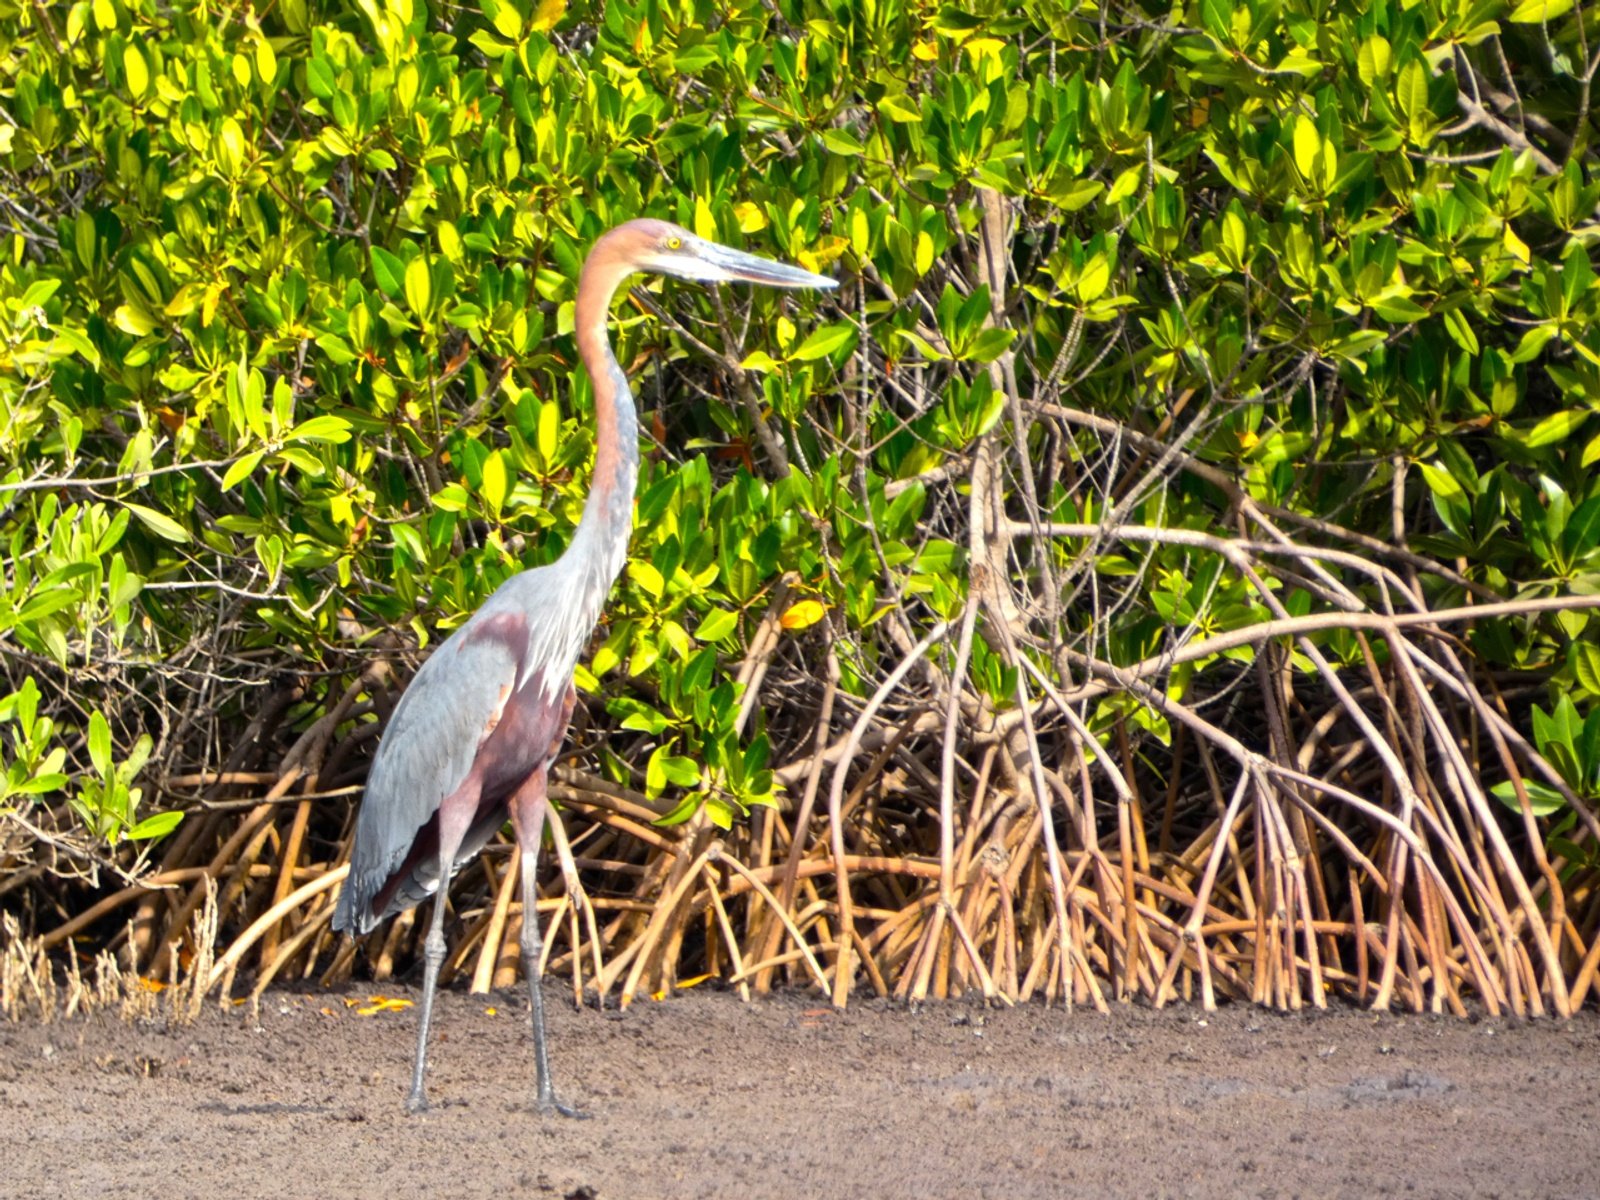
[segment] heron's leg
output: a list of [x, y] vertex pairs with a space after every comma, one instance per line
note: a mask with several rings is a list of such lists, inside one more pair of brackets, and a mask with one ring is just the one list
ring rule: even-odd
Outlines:
[[542, 939], [537, 903], [536, 874], [547, 805], [546, 768], [541, 766], [526, 779], [512, 798], [510, 810], [520, 849], [521, 874], [522, 926], [520, 945], [523, 967], [529, 991], [538, 1086], [537, 1105], [543, 1111], [553, 1110], [567, 1117], [586, 1117], [585, 1113], [560, 1101], [555, 1095], [549, 1063], [546, 1028], [540, 974]]
[[424, 1089], [427, 1048], [438, 975], [446, 954], [446, 944], [443, 930], [447, 892], [455, 857], [476, 810], [479, 791], [478, 782], [474, 774], [459, 789], [441, 803], [438, 815], [439, 843], [439, 886], [434, 898], [430, 927], [424, 945], [425, 974], [411, 1089], [407, 1099], [407, 1111], [418, 1114], [429, 1108]]

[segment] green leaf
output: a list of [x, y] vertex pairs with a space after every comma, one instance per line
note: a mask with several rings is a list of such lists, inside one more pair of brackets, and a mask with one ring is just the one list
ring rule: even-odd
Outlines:
[[1511, 23], [1534, 24], [1548, 22], [1566, 14], [1573, 9], [1576, 0], [1523, 0], [1512, 11], [1507, 18]]
[[789, 356], [792, 360], [809, 361], [829, 356], [847, 346], [853, 347], [857, 331], [852, 324], [842, 322], [817, 328]]
[[130, 839], [138, 841], [150, 841], [157, 840], [168, 835], [182, 822], [185, 813], [175, 810], [154, 814], [141, 820], [128, 830], [126, 836]]
[[156, 322], [142, 305], [128, 303], [117, 307], [113, 314], [113, 322], [120, 330], [138, 337], [147, 336], [156, 329]]
[[1104, 202], [1109, 207], [1131, 196], [1139, 189], [1144, 177], [1144, 165], [1140, 163], [1121, 172], [1113, 184]]
[[407, 304], [413, 314], [425, 319], [429, 312], [432, 299], [432, 283], [430, 266], [425, 255], [417, 255], [404, 269], [404, 290]]
[[56, 339], [67, 345], [93, 367], [98, 370], [101, 363], [101, 358], [98, 350], [83, 332], [75, 328], [63, 326], [55, 330]]
[[1589, 249], [1577, 239], [1572, 240], [1564, 257], [1561, 272], [1563, 298], [1569, 312], [1577, 308], [1582, 298], [1594, 288], [1595, 276], [1589, 260]]
[[665, 588], [665, 581], [661, 573], [651, 562], [644, 560], [636, 560], [627, 565], [628, 576], [644, 591], [656, 600], [661, 599]]
[[309, 419], [294, 427], [285, 440], [289, 442], [308, 442], [328, 444], [342, 444], [351, 438], [351, 427], [349, 421], [339, 416], [324, 414]]
[[912, 344], [927, 360], [936, 362], [946, 360], [949, 356], [941, 352], [925, 339], [919, 335], [909, 330], [895, 330], [896, 335]]
[[510, 482], [504, 452], [497, 450], [489, 455], [482, 464], [482, 478], [479, 490], [480, 494], [493, 515], [498, 518], [509, 490]]
[[309, 90], [317, 98], [325, 101], [331, 99], [337, 90], [337, 77], [331, 64], [326, 58], [314, 56], [306, 63], [307, 82]]
[[1375, 87], [1387, 77], [1392, 61], [1392, 54], [1390, 43], [1380, 35], [1374, 34], [1363, 42], [1357, 56], [1357, 69], [1360, 80], [1370, 89]]
[[60, 289], [61, 281], [57, 279], [43, 279], [35, 281], [27, 287], [21, 298], [18, 306], [22, 309], [34, 308], [44, 305]]
[[1600, 460], [1600, 434], [1596, 434], [1587, 444], [1580, 458], [1580, 467], [1588, 467]]
[[383, 293], [391, 299], [399, 299], [405, 285], [406, 265], [398, 256], [379, 246], [373, 245], [370, 249], [370, 258], [375, 280]]
[[1421, 58], [1412, 58], [1401, 71], [1396, 86], [1396, 98], [1401, 112], [1414, 121], [1419, 117], [1428, 113], [1429, 94], [1427, 69]]
[[284, 547], [282, 539], [276, 535], [267, 536], [263, 535], [255, 538], [254, 547], [257, 558], [267, 572], [270, 580], [277, 580], [283, 565]]
[[718, 642], [726, 639], [736, 631], [738, 624], [738, 615], [725, 609], [713, 608], [702, 618], [695, 632], [696, 638], [703, 642]]
[[878, 101], [878, 110], [884, 116], [897, 123], [921, 123], [922, 113], [902, 95], [887, 95]]
[[1068, 213], [1076, 212], [1088, 206], [1106, 187], [1100, 180], [1078, 179], [1063, 175], [1060, 179], [1047, 186], [1046, 193], [1048, 199], [1059, 208]]
[[833, 128], [824, 131], [822, 135], [823, 144], [832, 153], [848, 157], [857, 157], [863, 153], [863, 147], [855, 137], [843, 129]]
[[1412, 323], [1423, 320], [1429, 315], [1427, 310], [1405, 295], [1394, 294], [1374, 298], [1369, 305], [1384, 320], [1399, 323]]
[[1600, 547], [1600, 496], [1593, 496], [1578, 505], [1568, 520], [1563, 533], [1563, 543], [1571, 556], [1575, 557], [1588, 554]]
[[251, 475], [259, 465], [265, 455], [265, 451], [257, 451], [243, 456], [232, 463], [223, 477], [221, 486], [223, 491], [229, 491]]
[[48, 616], [79, 605], [83, 598], [80, 592], [71, 586], [43, 587], [33, 593], [14, 614], [15, 623], [26, 626], [35, 623]]
[[1512, 363], [1517, 364], [1529, 362], [1538, 357], [1547, 343], [1557, 335], [1559, 330], [1555, 322], [1551, 321], [1530, 328], [1524, 333], [1510, 357]]
[[248, 150], [248, 145], [242, 127], [234, 117], [226, 117], [213, 144], [218, 165], [227, 177], [236, 177], [241, 173]]
[[695, 814], [705, 800], [705, 794], [697, 792], [691, 792], [669, 811], [651, 823], [657, 826], [667, 828], [682, 824]]
[[1443, 314], [1444, 324], [1453, 341], [1470, 355], [1476, 357], [1480, 352], [1479, 343], [1471, 324], [1462, 309], [1452, 309]]
[[1104, 253], [1093, 256], [1085, 265], [1082, 272], [1073, 288], [1075, 299], [1081, 304], [1091, 303], [1100, 297], [1108, 287], [1111, 279], [1112, 266], [1108, 257]]
[[1577, 409], [1553, 413], [1539, 421], [1528, 433], [1518, 439], [1527, 449], [1538, 449], [1548, 445], [1563, 443], [1582, 426], [1592, 414], [1588, 409]]
[[1010, 345], [1016, 336], [1016, 331], [1008, 328], [989, 328], [979, 332], [970, 345], [964, 358], [982, 364], [989, 363], [1000, 357]]
[[125, 501], [124, 505], [151, 532], [165, 540], [176, 543], [185, 543], [192, 540], [191, 535], [184, 527], [167, 515], [143, 505]]
[[140, 575], [126, 571], [123, 558], [119, 553], [113, 560], [113, 567], [108, 582], [107, 605], [114, 610], [128, 604], [141, 593], [145, 581]]
[[[1549, 817], [1566, 806], [1565, 798], [1556, 790], [1538, 782], [1525, 779], [1521, 782], [1528, 796], [1530, 809], [1535, 817]], [[1504, 781], [1491, 788], [1491, 794], [1509, 809], [1518, 813], [1522, 811], [1515, 786], [1511, 781]]]
[[1600, 645], [1592, 641], [1579, 641], [1572, 644], [1572, 659], [1575, 675], [1579, 682], [1591, 695], [1600, 696]]
[[95, 709], [90, 716], [87, 738], [87, 743], [92, 763], [97, 774], [103, 779], [112, 779], [114, 770], [110, 727], [104, 714]]

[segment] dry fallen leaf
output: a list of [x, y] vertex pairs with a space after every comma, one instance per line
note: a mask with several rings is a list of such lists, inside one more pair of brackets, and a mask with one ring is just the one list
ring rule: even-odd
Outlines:
[[357, 1009], [357, 1015], [366, 1016], [376, 1015], [383, 1012], [402, 1011], [413, 1006], [413, 1002], [407, 999], [393, 998], [381, 996], [373, 996], [365, 1006]]

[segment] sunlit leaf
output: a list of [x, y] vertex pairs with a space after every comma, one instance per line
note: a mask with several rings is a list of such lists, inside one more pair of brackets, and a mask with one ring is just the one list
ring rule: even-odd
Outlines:
[[826, 611], [825, 606], [817, 600], [807, 599], [797, 602], [789, 607], [780, 617], [781, 628], [792, 631], [804, 630], [822, 619]]
[[147, 506], [125, 501], [123, 505], [148, 529], [162, 539], [176, 543], [188, 542], [192, 540], [191, 536], [185, 528], [169, 516]]

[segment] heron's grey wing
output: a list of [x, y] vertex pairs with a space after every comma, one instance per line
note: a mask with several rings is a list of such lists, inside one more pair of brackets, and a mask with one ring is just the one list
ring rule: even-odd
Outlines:
[[484, 610], [462, 627], [426, 660], [396, 706], [373, 762], [357, 822], [350, 873], [340, 897], [333, 927], [363, 934], [385, 915], [372, 912], [373, 901], [410, 854], [418, 833], [469, 775], [482, 740], [494, 727], [517, 680], [521, 647], [527, 636], [505, 626], [518, 623], [517, 615]]

